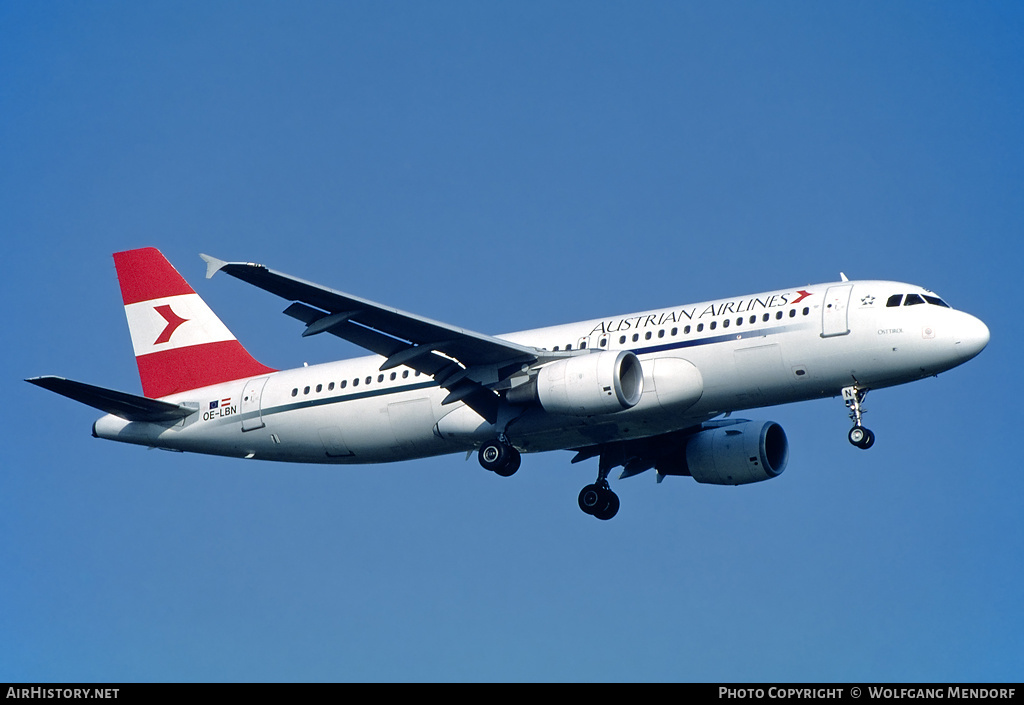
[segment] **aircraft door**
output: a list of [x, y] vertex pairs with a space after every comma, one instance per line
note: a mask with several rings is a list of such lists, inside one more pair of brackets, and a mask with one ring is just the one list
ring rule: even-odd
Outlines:
[[261, 410], [261, 400], [263, 389], [269, 377], [263, 377], [248, 380], [245, 385], [240, 406], [240, 410], [242, 417], [242, 432], [263, 428], [265, 424], [262, 419]]
[[826, 293], [822, 311], [822, 330], [821, 337], [828, 337], [845, 335], [850, 332], [848, 325], [848, 308], [853, 286], [852, 284], [846, 284], [829, 287]]

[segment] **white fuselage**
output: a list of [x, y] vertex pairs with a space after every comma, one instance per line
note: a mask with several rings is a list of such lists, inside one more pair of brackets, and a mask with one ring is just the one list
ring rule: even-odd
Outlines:
[[175, 423], [130, 422], [108, 415], [94, 423], [94, 436], [169, 449], [270, 460], [324, 463], [375, 463], [466, 451], [502, 432], [522, 452], [584, 447], [616, 440], [645, 437], [691, 427], [722, 413], [836, 395], [845, 387], [875, 389], [905, 383], [951, 369], [976, 355], [988, 342], [988, 330], [979, 319], [948, 307], [921, 287], [887, 281], [855, 281], [817, 285], [556, 326], [499, 336], [505, 340], [548, 350], [630, 350], [644, 365], [644, 389], [640, 402], [626, 410], [592, 417], [549, 414], [536, 404], [502, 404], [496, 424], [490, 424], [461, 402], [441, 405], [447, 393], [430, 378], [404, 366], [380, 372], [384, 357], [372, 356], [298, 368], [220, 384], [166, 397], [167, 401], [198, 406], [198, 411]]

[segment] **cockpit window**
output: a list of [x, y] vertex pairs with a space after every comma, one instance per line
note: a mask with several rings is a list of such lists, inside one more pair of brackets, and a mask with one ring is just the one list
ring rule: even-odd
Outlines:
[[919, 294], [913, 293], [907, 294], [904, 301], [904, 294], [896, 294], [889, 297], [886, 303], [886, 307], [898, 307], [902, 304], [904, 306], [912, 306], [926, 303], [946, 308], [952, 308], [940, 298], [924, 294]]

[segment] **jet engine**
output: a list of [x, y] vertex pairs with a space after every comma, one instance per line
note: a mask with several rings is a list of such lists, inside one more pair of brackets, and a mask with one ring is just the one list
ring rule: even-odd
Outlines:
[[730, 485], [748, 484], [774, 478], [783, 472], [788, 461], [789, 447], [785, 433], [779, 424], [769, 421], [753, 421], [737, 420], [698, 432], [688, 439], [683, 454], [682, 463], [672, 463], [675, 467], [668, 471], [659, 469], [663, 474], [689, 474], [699, 483]]
[[643, 372], [639, 358], [630, 351], [603, 351], [576, 356], [545, 365], [530, 382], [510, 390], [507, 397], [511, 403], [526, 403], [537, 401], [548, 412], [567, 415], [586, 416], [612, 413], [631, 408], [640, 401], [643, 390]]

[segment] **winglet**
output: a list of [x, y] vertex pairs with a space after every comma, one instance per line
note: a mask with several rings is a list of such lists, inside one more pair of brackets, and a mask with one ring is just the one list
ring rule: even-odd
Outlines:
[[200, 257], [207, 263], [207, 267], [206, 278], [209, 279], [213, 277], [216, 273], [228, 263], [224, 261], [206, 254], [200, 253]]

